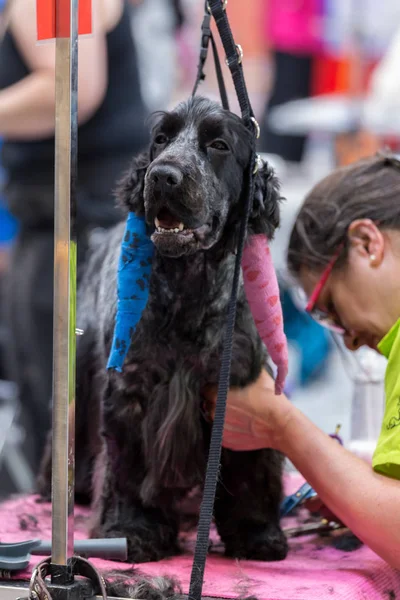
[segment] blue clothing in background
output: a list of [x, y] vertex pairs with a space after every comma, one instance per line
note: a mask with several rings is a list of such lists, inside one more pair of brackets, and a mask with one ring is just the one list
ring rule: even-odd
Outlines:
[[9, 213], [4, 203], [3, 198], [0, 197], [0, 246], [8, 245], [12, 242], [16, 235], [18, 228], [17, 223], [13, 216]]
[[320, 376], [326, 366], [331, 348], [331, 342], [329, 334], [324, 328], [313, 320], [307, 313], [299, 310], [293, 301], [291, 295], [287, 290], [283, 289], [281, 292], [284, 328], [288, 341], [295, 345], [299, 351], [300, 357], [299, 384], [304, 386], [311, 382]]
[[[18, 228], [16, 219], [11, 215], [7, 208], [5, 200], [1, 192], [0, 193], [0, 246], [8, 245], [12, 242], [16, 235]], [[4, 179], [4, 172], [0, 164], [0, 189], [3, 185]], [[0, 11], [4, 8], [4, 0], [0, 0]], [[0, 137], [0, 152], [3, 140]]]

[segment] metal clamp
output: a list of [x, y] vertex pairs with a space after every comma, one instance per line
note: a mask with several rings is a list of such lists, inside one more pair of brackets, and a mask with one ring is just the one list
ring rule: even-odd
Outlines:
[[[223, 10], [227, 10], [226, 9], [228, 3], [228, 0], [223, 0], [222, 5], [223, 3]], [[211, 14], [211, 9], [208, 1], [207, 4], [207, 9], [210, 14]]]
[[295, 508], [307, 499], [316, 496], [316, 492], [314, 490], [306, 481], [296, 492], [286, 497], [283, 501], [281, 505], [280, 514], [281, 517], [288, 516], [293, 510]]
[[[47, 582], [46, 577], [52, 573], [52, 569], [51, 558], [46, 558], [39, 563], [34, 569], [30, 581], [28, 590], [28, 597], [23, 600], [52, 600], [60, 595], [57, 590], [53, 597], [52, 592], [54, 588], [53, 582]], [[78, 556], [74, 556], [71, 566], [73, 575], [78, 575], [90, 581], [92, 585], [92, 592], [91, 597], [95, 594], [99, 594], [102, 600], [107, 600], [106, 582], [100, 572], [87, 560]], [[70, 585], [81, 586], [82, 582], [72, 580]], [[78, 597], [83, 597], [82, 592]]]
[[[243, 59], [244, 53], [241, 45], [239, 44], [235, 44], [238, 57], [238, 64], [241, 64]], [[227, 57], [225, 60], [226, 65], [229, 67], [229, 61]]]
[[259, 139], [260, 135], [260, 128], [259, 124], [255, 118], [253, 117], [252, 117], [249, 119], [253, 122], [256, 132], [256, 139]]

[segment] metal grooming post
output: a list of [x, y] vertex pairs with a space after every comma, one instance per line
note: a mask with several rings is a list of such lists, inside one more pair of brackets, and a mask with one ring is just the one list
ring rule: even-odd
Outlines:
[[[76, 281], [77, 259], [76, 209], [77, 159], [77, 135], [78, 35], [80, 30], [86, 34], [91, 34], [91, 0], [81, 0], [80, 22], [78, 28], [78, 0], [36, 0], [38, 40], [56, 39], [55, 118], [55, 184], [54, 231], [54, 300], [53, 349], [52, 490], [52, 527], [51, 558], [40, 562], [33, 572], [29, 587], [31, 600], [48, 600], [48, 591], [55, 600], [80, 600], [94, 597], [99, 592], [105, 599], [106, 593], [104, 581], [93, 565], [74, 554], [75, 403], [76, 337]], [[127, 538], [93, 539], [78, 550], [86, 556], [127, 560]], [[2, 544], [2, 562], [8, 564], [7, 568], [14, 570], [16, 562], [8, 562], [8, 558], [21, 557], [16, 553], [20, 544], [7, 544], [8, 551]], [[5, 587], [0, 584], [0, 598], [4, 600]], [[24, 549], [21, 560], [26, 561], [26, 552], [34, 551]], [[43, 549], [46, 556], [48, 552], [46, 543]], [[45, 578], [51, 574], [51, 583]], [[74, 580], [74, 574], [80, 576]]]
[[[53, 419], [52, 423], [53, 441], [52, 482], [52, 547], [53, 583], [62, 585], [74, 581], [69, 561], [73, 554], [74, 516], [74, 469], [75, 463], [74, 430], [75, 421], [76, 285], [77, 246], [75, 222], [76, 208], [77, 146], [77, 90], [78, 48], [78, 0], [56, 0], [56, 117], [55, 140], [55, 241], [54, 264], [53, 385]], [[59, 37], [61, 8], [66, 2], [70, 3], [70, 36]]]

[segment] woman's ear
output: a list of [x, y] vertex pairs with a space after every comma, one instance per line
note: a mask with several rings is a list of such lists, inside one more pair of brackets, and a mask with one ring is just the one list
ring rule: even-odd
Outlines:
[[143, 196], [145, 175], [150, 162], [149, 151], [145, 151], [134, 158], [129, 169], [122, 178], [118, 184], [115, 192], [118, 203], [123, 209], [133, 212], [139, 216], [144, 216], [144, 200]]
[[249, 234], [265, 234], [268, 239], [272, 239], [274, 235], [275, 229], [279, 226], [280, 220], [280, 209], [279, 204], [281, 200], [279, 182], [271, 166], [267, 163], [260, 160], [260, 165], [257, 173], [255, 177], [253, 203], [248, 225], [249, 229]]
[[351, 247], [359, 254], [365, 258], [368, 258], [372, 266], [379, 266], [383, 259], [385, 242], [383, 234], [374, 222], [369, 219], [357, 219], [351, 223], [348, 229], [348, 236]]

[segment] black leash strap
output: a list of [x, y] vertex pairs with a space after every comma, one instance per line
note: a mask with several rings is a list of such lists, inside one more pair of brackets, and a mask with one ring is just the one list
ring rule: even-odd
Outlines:
[[[201, 600], [205, 568], [216, 492], [220, 469], [221, 452], [227, 399], [230, 383], [231, 361], [237, 302], [241, 271], [241, 263], [248, 221], [254, 193], [254, 178], [258, 165], [255, 147], [255, 141], [258, 134], [258, 125], [255, 120], [246, 87], [241, 63], [243, 54], [241, 49], [234, 41], [225, 10], [226, 0], [211, 0], [206, 4], [214, 18], [222, 41], [234, 83], [244, 123], [253, 133], [253, 144], [246, 182], [247, 186], [239, 235], [233, 280], [219, 380], [216, 406], [212, 430], [203, 496], [200, 512], [195, 550], [188, 597], [192, 600]], [[204, 77], [203, 69], [207, 55], [208, 45], [211, 35], [210, 20], [206, 21], [207, 13], [202, 26], [202, 43], [198, 75], [193, 94], [196, 92], [199, 83]], [[218, 79], [222, 103], [224, 107], [224, 98], [221, 92], [221, 85]], [[215, 43], [212, 44], [215, 49], [214, 58], [217, 53]], [[226, 100], [225, 86], [223, 85]]]
[[226, 12], [226, 6], [227, 2], [219, 0], [210, 0], [207, 4], [215, 20], [218, 30], [226, 55], [226, 63], [230, 70], [241, 110], [242, 118], [246, 126], [250, 128], [254, 126], [254, 115], [249, 98], [243, 72], [242, 64], [243, 52], [241, 46], [235, 43]]
[[201, 81], [204, 81], [205, 77], [204, 68], [208, 53], [209, 43], [211, 41], [219, 91], [223, 108], [229, 111], [229, 104], [223, 77], [222, 70], [216, 45], [211, 29], [211, 15], [208, 11], [206, 2], [206, 9], [201, 28], [202, 37], [201, 38], [201, 45], [199, 57], [198, 71], [192, 95], [193, 97], [196, 93], [199, 85]]

